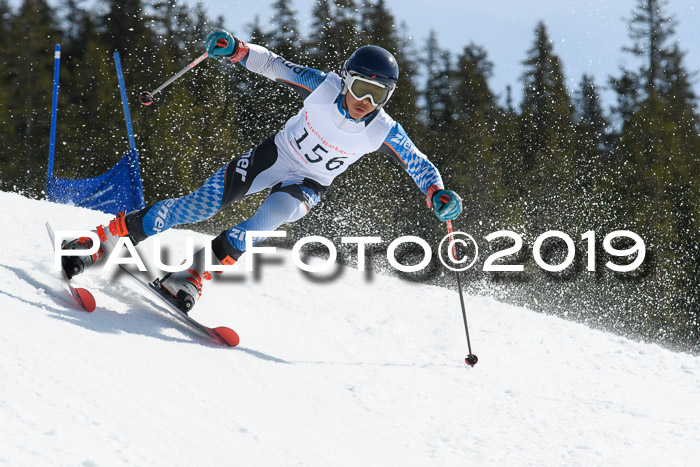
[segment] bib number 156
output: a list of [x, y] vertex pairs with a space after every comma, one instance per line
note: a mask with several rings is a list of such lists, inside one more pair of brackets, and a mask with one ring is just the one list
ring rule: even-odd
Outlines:
[[336, 156], [326, 160], [324, 156], [328, 154], [328, 151], [320, 144], [316, 144], [310, 151], [308, 150], [309, 142], [307, 144], [303, 144], [305, 139], [309, 136], [308, 130], [304, 127], [304, 133], [299, 138], [295, 138], [295, 142], [298, 148], [303, 154], [305, 158], [308, 162], [313, 164], [323, 162], [325, 161], [325, 168], [329, 171], [337, 170], [342, 167], [347, 157], [343, 156]]

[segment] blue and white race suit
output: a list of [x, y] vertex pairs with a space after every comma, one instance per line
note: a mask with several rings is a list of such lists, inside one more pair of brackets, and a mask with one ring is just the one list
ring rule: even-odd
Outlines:
[[[135, 213], [143, 229], [143, 237], [154, 235], [176, 225], [203, 221], [213, 216], [223, 207], [248, 195], [270, 188], [270, 194], [251, 218], [222, 233], [213, 241], [213, 250], [218, 259], [226, 263], [237, 260], [246, 247], [245, 237], [248, 231], [274, 231], [283, 224], [300, 219], [315, 205], [335, 178], [365, 154], [380, 151], [393, 156], [407, 171], [424, 194], [433, 185], [443, 188], [440, 173], [424, 154], [417, 149], [400, 125], [381, 108], [360, 121], [353, 120], [342, 106], [342, 80], [338, 75], [294, 64], [261, 46], [249, 44], [247, 53], [239, 63], [247, 69], [293, 88], [305, 101], [299, 113], [288, 120], [282, 130], [245, 154], [239, 155], [211, 176], [199, 189], [184, 197], [164, 200]], [[256, 237], [252, 243], [256, 244], [265, 239]]]

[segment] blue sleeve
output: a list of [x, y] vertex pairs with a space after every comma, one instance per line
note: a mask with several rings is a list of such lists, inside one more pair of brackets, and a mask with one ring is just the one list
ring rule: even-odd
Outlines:
[[245, 57], [238, 62], [247, 69], [251, 71], [262, 75], [272, 80], [286, 85], [296, 90], [304, 99], [325, 80], [326, 74], [322, 71], [312, 68], [298, 65], [286, 60], [274, 53], [264, 47], [254, 44], [248, 44], [249, 50]]
[[401, 125], [395, 122], [385, 140], [379, 150], [394, 157], [405, 169], [413, 179], [421, 191], [426, 194], [429, 187], [437, 184], [440, 188], [444, 187], [442, 179], [438, 170], [430, 161], [425, 154], [418, 150], [410, 139]]

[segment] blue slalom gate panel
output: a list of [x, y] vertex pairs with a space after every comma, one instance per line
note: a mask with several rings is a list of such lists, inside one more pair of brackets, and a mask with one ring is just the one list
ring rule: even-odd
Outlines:
[[129, 212], [144, 207], [143, 192], [141, 182], [137, 151], [133, 149], [126, 153], [118, 163], [107, 172], [99, 176], [91, 178], [71, 179], [49, 176], [47, 180], [47, 196], [49, 200], [54, 202], [79, 206], [114, 214], [123, 211]]
[[49, 164], [46, 190], [47, 198], [54, 202], [79, 206], [102, 211], [107, 213], [116, 214], [122, 211], [132, 211], [145, 206], [137, 151], [126, 97], [126, 93], [119, 55], [116, 51], [114, 56], [120, 88], [130, 148], [117, 164], [104, 174], [92, 178], [70, 179], [53, 176], [54, 165], [55, 139], [57, 112], [58, 82], [60, 59], [60, 45], [56, 45], [54, 60], [54, 74], [51, 131], [49, 155]]

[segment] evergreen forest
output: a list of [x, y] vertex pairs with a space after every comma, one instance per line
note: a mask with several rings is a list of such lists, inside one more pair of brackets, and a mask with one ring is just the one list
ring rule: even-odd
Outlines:
[[[383, 0], [318, 0], [310, 27], [301, 28], [291, 1], [277, 0], [271, 18], [252, 17], [246, 31], [230, 31], [244, 41], [263, 45], [295, 63], [338, 73], [351, 52], [363, 44], [378, 44], [394, 53], [401, 67], [400, 85], [385, 110], [404, 127], [417, 147], [440, 169], [447, 187], [462, 195], [464, 211], [453, 227], [474, 236], [480, 249], [476, 265], [461, 274], [466, 293], [482, 294], [628, 336], [695, 353], [700, 349], [700, 115], [693, 86], [697, 77], [683, 62], [686, 52], [674, 33], [678, 21], [669, 13], [669, 0], [629, 0], [628, 41], [620, 46], [640, 67], [611, 70], [609, 76], [580, 75], [575, 91], [567, 89], [563, 66], [544, 20], [532, 26], [531, 46], [522, 60], [521, 101], [514, 102], [511, 89], [492, 89], [493, 65], [484, 46], [469, 42], [456, 54], [441, 46], [438, 32], [417, 45]], [[45, 198], [50, 128], [54, 45], [62, 45], [55, 175], [72, 178], [91, 177], [110, 169], [129, 148], [112, 53], [120, 53], [126, 81], [147, 204], [190, 193], [220, 167], [277, 131], [303, 104], [295, 92], [228, 62], [208, 59], [159, 94], [150, 107], [138, 104], [139, 91], [154, 89], [204, 52], [204, 38], [216, 28], [227, 28], [223, 18], [211, 18], [199, 4], [169, 0], [106, 0], [97, 4], [83, 0], [0, 0], [0, 189], [39, 199]], [[401, 167], [382, 153], [369, 154], [338, 178], [322, 202], [300, 221], [287, 227], [290, 241], [309, 235], [323, 235], [337, 245], [341, 263], [355, 264], [356, 247], [341, 245], [341, 236], [380, 236], [384, 242], [369, 250], [369, 262], [376, 271], [387, 271], [385, 249], [394, 238], [416, 234], [436, 247], [447, 232], [426, 206], [424, 196]], [[267, 193], [260, 193], [234, 204], [209, 221], [188, 227], [215, 235], [250, 216]], [[455, 276], [435, 259], [422, 272], [401, 274], [405, 279], [455, 287]], [[565, 262], [569, 248], [562, 238], [553, 237], [537, 243], [538, 236], [554, 229], [572, 238], [576, 253], [571, 265], [560, 271], [546, 271], [535, 259], [554, 265]], [[607, 264], [630, 265], [641, 253], [637, 241], [621, 235], [605, 244], [606, 235], [619, 230], [635, 232], [644, 242], [644, 261], [631, 271], [616, 271]], [[497, 252], [508, 252], [494, 263], [522, 267], [522, 271], [484, 271], [485, 260]], [[422, 253], [405, 245], [396, 255], [405, 265], [418, 262]], [[615, 104], [605, 109], [600, 97], [603, 87], [615, 91]], [[503, 230], [517, 235], [489, 236]]]

